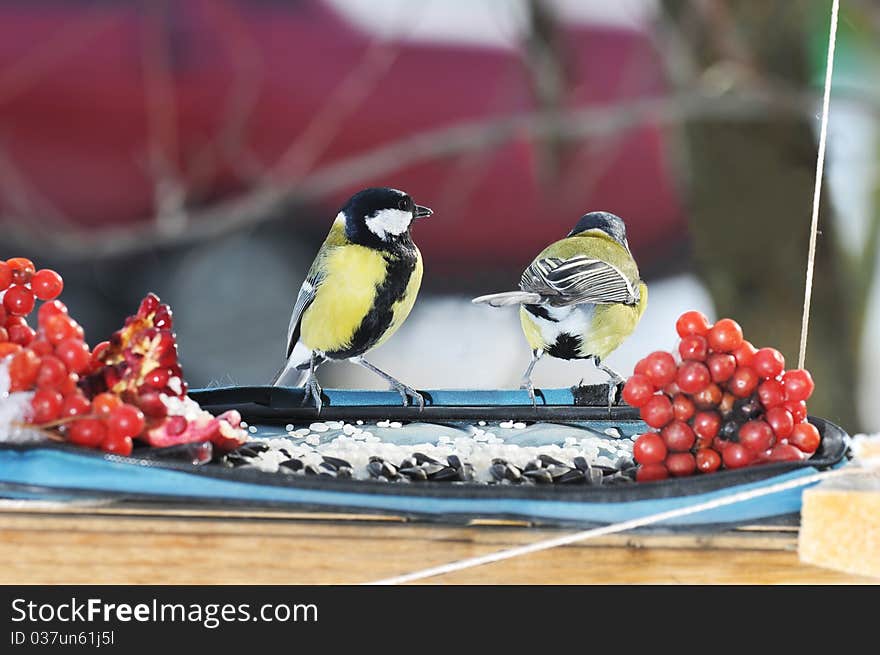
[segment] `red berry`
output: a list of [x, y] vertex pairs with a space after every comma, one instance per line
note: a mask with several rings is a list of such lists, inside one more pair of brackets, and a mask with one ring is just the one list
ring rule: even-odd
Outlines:
[[81, 392], [76, 392], [68, 395], [64, 400], [61, 413], [62, 417], [81, 416], [91, 413], [91, 403]]
[[10, 341], [8, 332], [6, 328], [1, 325], [0, 326], [0, 343], [5, 343]]
[[697, 469], [702, 473], [710, 473], [716, 471], [721, 465], [721, 457], [718, 452], [710, 448], [702, 448], [697, 451], [695, 459]]
[[766, 379], [771, 379], [775, 378], [783, 372], [785, 367], [785, 361], [783, 355], [777, 350], [773, 348], [762, 348], [756, 352], [753, 358], [752, 366], [759, 375]]
[[795, 369], [784, 372], [783, 379], [783, 383], [788, 401], [806, 401], [813, 393], [815, 386], [811, 375], [808, 370], [800, 369]]
[[[628, 404], [634, 407], [643, 407], [653, 395], [655, 390], [653, 385], [646, 375], [636, 374], [628, 379], [624, 387], [622, 394], [623, 400]], [[155, 388], [162, 389], [167, 385], [168, 379], [167, 374], [163, 384], [153, 384], [148, 380], [145, 381]]]
[[790, 444], [777, 443], [776, 445], [772, 447], [769, 453], [765, 459], [770, 462], [787, 461], [799, 461], [804, 459], [805, 455], [801, 450]]
[[681, 364], [678, 372], [677, 383], [683, 393], [695, 394], [706, 388], [711, 383], [711, 376], [707, 367], [702, 362], [694, 361], [686, 361]]
[[91, 354], [86, 344], [80, 340], [73, 338], [69, 338], [62, 341], [56, 346], [55, 351], [56, 356], [63, 361], [69, 370], [76, 373], [82, 373], [87, 371], [90, 363]]
[[667, 385], [663, 388], [663, 392], [668, 396], [672, 398], [681, 393], [681, 391], [676, 382]]
[[35, 268], [31, 260], [21, 257], [8, 259], [7, 264], [11, 270], [13, 283], [21, 285], [29, 284], [35, 271]]
[[757, 387], [760, 379], [753, 369], [749, 367], [739, 366], [736, 370], [727, 385], [730, 392], [738, 398], [745, 398], [751, 395]]
[[4, 261], [0, 260], [0, 291], [4, 290], [10, 286], [12, 282], [12, 270], [8, 264]]
[[30, 349], [34, 351], [38, 355], [42, 357], [48, 355], [53, 354], [54, 350], [53, 346], [49, 341], [45, 339], [44, 335], [38, 335], [29, 345]]
[[695, 335], [682, 338], [679, 344], [678, 350], [682, 360], [686, 360], [705, 361], [708, 355], [709, 346], [705, 337]]
[[691, 310], [681, 315], [676, 322], [676, 330], [679, 336], [683, 338], [690, 336], [705, 336], [709, 332], [711, 325], [707, 317], [699, 311]]
[[737, 366], [736, 358], [731, 354], [719, 353], [712, 353], [707, 360], [707, 364], [713, 382], [720, 383], [728, 381], [735, 371]]
[[634, 374], [643, 375], [650, 378], [648, 374], [648, 363], [647, 358], [643, 358], [637, 362], [634, 368]]
[[684, 452], [689, 450], [694, 445], [695, 439], [695, 434], [691, 427], [685, 422], [676, 420], [671, 422], [662, 429], [660, 434], [667, 448], [671, 452]]
[[674, 395], [672, 403], [673, 407], [674, 419], [681, 421], [688, 421], [694, 414], [696, 410], [694, 403], [684, 394], [679, 393]]
[[766, 412], [765, 419], [772, 429], [778, 439], [787, 439], [791, 434], [795, 424], [792, 414], [788, 410], [783, 407], [773, 407]]
[[661, 429], [673, 419], [673, 411], [671, 401], [664, 395], [656, 395], [651, 397], [647, 403], [640, 408], [640, 417], [651, 427]]
[[21, 285], [13, 285], [7, 289], [6, 293], [3, 299], [3, 304], [7, 313], [14, 316], [24, 316], [28, 314], [33, 310], [35, 301], [32, 291], [26, 287]]
[[657, 351], [652, 353], [645, 358], [646, 366], [646, 375], [653, 384], [655, 388], [661, 388], [674, 381], [676, 377], [677, 366], [675, 361], [671, 354], [661, 351]]
[[636, 462], [643, 465], [656, 464], [663, 462], [668, 454], [668, 450], [662, 438], [656, 433], [645, 433], [638, 437], [633, 446], [633, 455]]
[[741, 468], [749, 465], [754, 459], [753, 455], [744, 445], [737, 443], [730, 443], [722, 452], [722, 459], [725, 467], [731, 469]]
[[111, 433], [102, 441], [100, 445], [102, 450], [108, 453], [124, 456], [129, 456], [133, 449], [133, 443], [131, 438], [127, 436], [115, 435]]
[[640, 465], [636, 472], [636, 480], [639, 482], [645, 482], [663, 480], [668, 478], [668, 471], [662, 463], [652, 463], [654, 464]]
[[48, 389], [37, 390], [31, 400], [31, 419], [33, 423], [39, 425], [53, 421], [60, 417], [63, 404], [63, 398], [61, 394], [56, 391]]
[[95, 447], [102, 443], [106, 436], [106, 429], [103, 423], [99, 420], [91, 418], [85, 418], [74, 421], [70, 423], [67, 429], [67, 440], [72, 443], [79, 445], [90, 447]]
[[112, 411], [107, 420], [109, 434], [127, 437], [136, 437], [142, 432], [145, 426], [145, 421], [144, 414], [137, 408], [132, 405], [126, 404], [122, 404], [118, 408]]
[[741, 367], [744, 366], [751, 366], [753, 362], [754, 356], [757, 352], [757, 350], [749, 341], [743, 341], [743, 343], [736, 349], [732, 353], [736, 360], [737, 365]]
[[69, 313], [66, 307], [61, 301], [56, 300], [52, 300], [41, 305], [38, 311], [38, 324], [41, 328], [45, 326], [49, 317], [60, 314], [65, 316]]
[[62, 341], [69, 338], [74, 338], [76, 334], [75, 327], [75, 321], [66, 314], [56, 314], [48, 317], [41, 326], [44, 333], [48, 341], [54, 345], [58, 344]]
[[110, 346], [110, 341], [102, 341], [93, 348], [91, 356], [90, 369], [91, 371], [95, 372], [104, 366], [102, 359], [104, 355]]
[[21, 323], [13, 324], [7, 330], [9, 340], [14, 343], [24, 346], [29, 346], [36, 334], [34, 330], [24, 322]]
[[820, 433], [816, 427], [810, 423], [801, 423], [794, 426], [791, 436], [789, 438], [789, 443], [795, 446], [805, 453], [811, 454], [817, 450], [821, 441]]
[[78, 391], [78, 387], [77, 384], [79, 380], [79, 376], [75, 373], [69, 373], [58, 389], [64, 396]]
[[22, 346], [21, 345], [9, 342], [4, 343], [0, 343], [0, 358], [4, 358], [10, 355], [18, 352], [22, 350]]
[[694, 416], [693, 423], [693, 429], [697, 437], [707, 441], [712, 440], [718, 433], [722, 423], [721, 418], [717, 412], [711, 411], [701, 411]]
[[36, 383], [39, 388], [57, 388], [61, 386], [67, 377], [68, 373], [67, 368], [61, 360], [52, 355], [46, 355], [42, 359]]
[[745, 423], [739, 430], [739, 442], [746, 447], [753, 453], [760, 453], [766, 451], [774, 445], [775, 439], [773, 431], [770, 425], [764, 421], [758, 420], [753, 420]]
[[805, 401], [793, 401], [789, 400], [784, 403], [783, 407], [791, 413], [795, 424], [801, 423], [806, 420], [808, 413]]
[[783, 405], [786, 399], [785, 389], [781, 383], [774, 379], [767, 379], [758, 386], [758, 396], [761, 403], [765, 409], [769, 409]]
[[693, 400], [697, 408], [702, 410], [718, 408], [723, 398], [722, 390], [716, 383], [711, 383], [701, 391], [693, 395]]
[[742, 330], [738, 323], [730, 319], [725, 318], [718, 321], [709, 332], [708, 337], [708, 343], [712, 350], [718, 352], [732, 352], [739, 348], [743, 343], [743, 335]]
[[107, 392], [103, 392], [95, 396], [92, 402], [95, 414], [100, 417], [106, 419], [116, 410], [122, 406], [122, 400], [114, 394]]
[[63, 281], [60, 275], [52, 269], [42, 269], [34, 274], [30, 284], [35, 296], [41, 300], [50, 300], [56, 298], [61, 292], [63, 288]]
[[683, 477], [692, 475], [696, 469], [696, 462], [694, 456], [689, 452], [670, 453], [665, 462], [666, 468], [671, 475], [677, 477]]
[[24, 349], [13, 356], [9, 366], [10, 384], [10, 391], [20, 391], [32, 388], [36, 380], [39, 370], [41, 362], [40, 358], [29, 349]]

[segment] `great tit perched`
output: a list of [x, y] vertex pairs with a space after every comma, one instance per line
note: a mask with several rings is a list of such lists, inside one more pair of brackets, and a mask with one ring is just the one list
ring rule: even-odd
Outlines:
[[532, 352], [531, 360], [523, 376], [521, 388], [527, 389], [534, 405], [535, 394], [531, 376], [537, 361], [545, 354], [562, 359], [592, 359], [595, 365], [609, 375], [609, 405], [614, 402], [618, 385], [624, 378], [602, 363], [635, 329], [646, 307], [647, 287], [640, 279], [637, 265], [629, 249], [624, 221], [617, 216], [606, 212], [592, 212], [583, 216], [566, 238], [552, 243], [540, 253], [523, 273], [520, 282], [520, 290], [483, 296], [473, 299], [473, 303], [486, 303], [493, 306], [519, 305], [522, 329]]
[[429, 208], [418, 205], [403, 191], [385, 187], [365, 189], [352, 196], [338, 214], [301, 287], [294, 306], [288, 329], [286, 364], [272, 383], [277, 387], [288, 381], [291, 386], [303, 386], [319, 411], [322, 407], [321, 388], [316, 377], [316, 369], [327, 360], [348, 360], [369, 370], [386, 380], [402, 397], [405, 406], [409, 396], [423, 408], [425, 403], [422, 395], [366, 361], [362, 355], [386, 341], [401, 326], [413, 307], [421, 284], [423, 269], [421, 254], [411, 239], [410, 228], [414, 219], [431, 216], [432, 212]]

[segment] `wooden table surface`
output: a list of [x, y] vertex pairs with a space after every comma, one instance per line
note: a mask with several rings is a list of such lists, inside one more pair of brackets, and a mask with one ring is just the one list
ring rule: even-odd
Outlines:
[[[176, 509], [129, 506], [72, 506], [24, 501], [0, 501], [0, 584], [347, 584], [374, 581], [563, 534], [572, 530], [540, 529], [514, 523], [498, 523], [461, 526], [408, 522], [398, 518], [268, 512], [234, 512], [181, 507]], [[707, 584], [877, 584], [880, 580], [854, 576], [799, 563], [796, 528], [766, 526], [719, 532], [693, 533], [645, 532], [614, 535], [428, 579], [426, 583], [453, 584], [664, 584], [668, 583]]]

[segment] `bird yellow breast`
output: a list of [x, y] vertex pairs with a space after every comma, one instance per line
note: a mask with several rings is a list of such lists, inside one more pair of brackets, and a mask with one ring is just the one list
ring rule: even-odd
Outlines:
[[538, 325], [526, 309], [520, 305], [520, 319], [523, 332], [527, 342], [532, 350], [545, 350], [550, 344], [545, 343]]
[[586, 355], [594, 355], [604, 360], [614, 351], [632, 334], [643, 314], [647, 304], [647, 288], [645, 284], [640, 282], [640, 302], [636, 306], [619, 304], [597, 305], [594, 312], [589, 332], [583, 336], [583, 343], [580, 350]]
[[325, 276], [313, 302], [303, 313], [300, 340], [311, 349], [322, 351], [333, 351], [341, 349], [350, 343], [354, 334], [373, 304], [377, 287], [385, 279], [386, 263], [381, 252], [360, 245], [348, 244], [343, 246], [329, 248], [321, 265]]

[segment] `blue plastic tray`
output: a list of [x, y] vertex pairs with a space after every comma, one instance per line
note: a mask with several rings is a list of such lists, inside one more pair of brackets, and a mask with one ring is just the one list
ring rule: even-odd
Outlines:
[[[847, 463], [848, 437], [841, 428], [823, 419], [810, 417], [823, 436], [821, 449], [805, 462], [776, 463], [702, 476], [656, 482], [607, 486], [509, 486], [443, 482], [410, 484], [286, 475], [208, 465], [199, 467], [138, 457], [121, 457], [63, 445], [0, 447], [0, 493], [6, 497], [56, 499], [95, 497], [155, 502], [214, 504], [339, 512], [383, 513], [436, 520], [457, 521], [479, 518], [511, 518], [541, 523], [599, 524], [630, 519], [685, 506], [803, 476]], [[604, 387], [593, 390], [548, 389], [536, 410], [524, 392], [429, 390], [430, 401], [424, 412], [401, 406], [397, 393], [366, 391], [327, 391], [327, 403], [319, 418], [323, 420], [385, 418], [430, 421], [517, 419], [581, 424], [601, 431], [612, 424], [628, 434], [645, 430], [634, 409], [624, 406], [610, 408], [589, 404], [604, 396]], [[310, 423], [318, 416], [313, 408], [302, 406], [302, 390], [256, 387], [201, 390], [191, 393], [205, 408], [215, 411], [236, 407], [250, 424]], [[801, 505], [801, 488], [677, 519], [666, 525], [738, 524], [798, 513]]]

